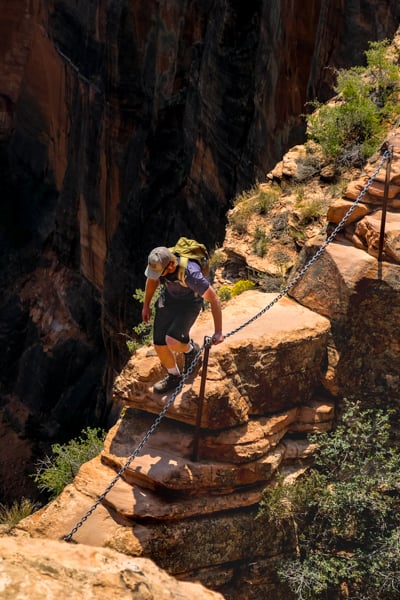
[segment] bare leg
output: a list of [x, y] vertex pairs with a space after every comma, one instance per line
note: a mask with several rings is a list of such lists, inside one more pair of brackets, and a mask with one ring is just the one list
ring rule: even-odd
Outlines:
[[180, 353], [187, 352], [190, 348], [190, 344], [188, 343], [183, 343], [168, 335], [166, 337], [166, 342], [168, 347], [171, 352]]
[[183, 343], [167, 335], [166, 338], [166, 345], [153, 345], [156, 351], [162, 366], [167, 369], [168, 373], [167, 377], [154, 385], [154, 392], [159, 393], [165, 393], [176, 387], [181, 379], [181, 374], [176, 362], [176, 353], [182, 353], [186, 352], [185, 357], [184, 373], [189, 371], [188, 365], [192, 364], [193, 358], [193, 352], [197, 353], [200, 349], [199, 345], [192, 343]]
[[168, 346], [162, 345], [164, 346], [154, 345], [154, 347], [161, 363], [167, 370], [177, 368], [175, 356]]
[[166, 338], [167, 345], [159, 346], [161, 345], [154, 345], [154, 347], [161, 363], [167, 370], [177, 368], [175, 353], [180, 353], [187, 352], [190, 347], [190, 343], [183, 343], [167, 335]]

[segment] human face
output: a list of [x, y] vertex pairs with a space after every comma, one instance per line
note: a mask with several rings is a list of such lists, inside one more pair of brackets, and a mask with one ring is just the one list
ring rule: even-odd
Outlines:
[[165, 276], [170, 273], [174, 272], [176, 267], [176, 263], [174, 261], [170, 261], [163, 271], [161, 275], [161, 277]]

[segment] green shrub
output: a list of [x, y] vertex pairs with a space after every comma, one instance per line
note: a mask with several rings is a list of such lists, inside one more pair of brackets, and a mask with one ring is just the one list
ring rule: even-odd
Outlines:
[[325, 214], [326, 210], [324, 203], [322, 200], [315, 198], [310, 200], [305, 201], [298, 205], [296, 207], [300, 214], [300, 225], [308, 225], [314, 221], [319, 219]]
[[241, 235], [247, 232], [248, 223], [251, 211], [246, 210], [242, 209], [240, 210], [233, 211], [229, 213], [228, 220], [230, 225], [235, 232]]
[[39, 505], [26, 498], [22, 498], [19, 500], [14, 501], [11, 506], [7, 506], [3, 504], [0, 504], [0, 524], [6, 524], [12, 527], [20, 521], [30, 515], [38, 509]]
[[269, 239], [264, 229], [257, 226], [254, 232], [253, 237], [252, 248], [254, 252], [257, 256], [263, 257], [266, 253], [268, 249], [269, 243]]
[[233, 204], [234, 208], [240, 204], [247, 204], [247, 201], [251, 198], [257, 195], [258, 191], [258, 186], [257, 184], [248, 190], [243, 191], [234, 198]]
[[369, 48], [365, 53], [368, 65], [369, 79], [369, 92], [375, 103], [379, 108], [384, 109], [389, 102], [391, 105], [395, 95], [399, 88], [400, 74], [398, 65], [396, 63], [396, 56], [390, 56], [388, 52], [389, 40], [384, 40], [380, 42], [370, 42]]
[[292, 226], [288, 228], [288, 233], [290, 238], [296, 243], [296, 241], [299, 245], [303, 245], [303, 244], [307, 237], [305, 232], [296, 228]]
[[52, 445], [52, 457], [46, 457], [38, 462], [36, 473], [32, 477], [40, 490], [49, 493], [52, 499], [59, 495], [66, 485], [72, 482], [82, 464], [90, 460], [99, 454], [102, 449], [105, 436], [105, 432], [99, 429], [87, 427], [78, 439], [73, 439], [64, 445], [58, 444]]
[[318, 110], [307, 117], [307, 130], [308, 138], [318, 143], [327, 157], [339, 166], [361, 163], [377, 149], [384, 133], [383, 121], [392, 107], [397, 104], [400, 77], [399, 68], [388, 55], [387, 49], [388, 41], [372, 42], [366, 52], [367, 64], [365, 68], [357, 67], [347, 70], [338, 70], [335, 90], [339, 96], [339, 100], [334, 103], [322, 105], [317, 103], [313, 106]]
[[283, 279], [286, 277], [288, 269], [290, 268], [292, 261], [290, 255], [283, 251], [275, 251], [272, 256], [271, 259], [278, 267], [281, 278]]
[[225, 284], [224, 283], [217, 291], [217, 293], [221, 301], [225, 301], [225, 302], [230, 300], [232, 296], [232, 291], [231, 293], [232, 286]]
[[[154, 316], [154, 307], [155, 303], [159, 297], [160, 292], [160, 288], [157, 288], [151, 302], [152, 314], [149, 323], [141, 322], [132, 328], [133, 335], [135, 336], [130, 338], [126, 341], [126, 345], [130, 353], [133, 354], [142, 346], [151, 346], [153, 338]], [[143, 305], [145, 294], [145, 290], [140, 289], [136, 289], [132, 297]]]
[[304, 200], [305, 194], [305, 186], [303, 185], [297, 185], [296, 188], [296, 203], [299, 204]]
[[252, 281], [248, 280], [239, 280], [231, 285], [226, 284], [221, 286], [217, 291], [217, 293], [221, 301], [228, 301], [233, 297], [239, 295], [244, 292], [250, 290], [254, 288], [256, 284]]
[[253, 281], [249, 280], [238, 280], [238, 281], [234, 283], [231, 290], [232, 296], [236, 296], [239, 295], [244, 292], [250, 290], [254, 288], [256, 284]]
[[262, 189], [258, 183], [249, 190], [236, 197], [233, 203], [235, 207], [228, 213], [228, 221], [233, 230], [240, 234], [247, 232], [248, 222], [252, 215], [264, 215], [268, 213], [272, 207], [275, 201], [279, 198], [280, 194], [279, 188], [271, 186], [269, 189]]
[[278, 482], [279, 489], [265, 490], [261, 504], [259, 517], [270, 522], [281, 522], [282, 526], [290, 526], [294, 521], [298, 537], [299, 548], [297, 558], [285, 562], [280, 569], [279, 575], [302, 600], [317, 600], [328, 597], [337, 599], [344, 584], [349, 590], [349, 598], [369, 600], [396, 600], [400, 593], [400, 503], [398, 477], [400, 466], [400, 453], [391, 440], [390, 415], [380, 410], [361, 410], [359, 403], [347, 403], [345, 412], [334, 432], [310, 437], [317, 445], [314, 468], [292, 485]]
[[225, 253], [222, 248], [218, 248], [211, 254], [209, 262], [210, 268], [211, 269], [215, 269], [221, 266], [223, 266], [227, 259], [227, 257]]
[[269, 212], [279, 196], [280, 196], [280, 192], [276, 189], [272, 188], [267, 190], [259, 190], [256, 196], [254, 204], [255, 212], [258, 214], [265, 215]]
[[358, 95], [352, 99], [332, 106], [328, 104], [320, 106], [317, 111], [308, 118], [308, 136], [319, 143], [328, 159], [333, 160], [338, 166], [356, 164], [362, 162], [377, 149], [384, 130], [380, 124], [377, 106], [367, 97]]

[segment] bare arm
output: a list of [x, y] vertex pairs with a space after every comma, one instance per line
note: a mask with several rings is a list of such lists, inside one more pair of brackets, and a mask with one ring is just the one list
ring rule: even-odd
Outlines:
[[156, 290], [159, 284], [159, 280], [155, 279], [151, 279], [147, 278], [145, 286], [145, 294], [142, 311], [142, 318], [145, 323], [149, 322], [151, 315], [151, 309], [150, 304]]
[[222, 332], [222, 314], [220, 301], [218, 296], [212, 286], [210, 286], [203, 295], [202, 297], [210, 303], [214, 324], [214, 334], [212, 340], [214, 344], [219, 344], [224, 340], [224, 336]]

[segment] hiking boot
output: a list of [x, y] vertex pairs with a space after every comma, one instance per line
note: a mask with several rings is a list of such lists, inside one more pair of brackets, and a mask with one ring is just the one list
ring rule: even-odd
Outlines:
[[[200, 346], [195, 342], [192, 339], [191, 341], [193, 348], [190, 352], [184, 354], [184, 373], [186, 373], [193, 362], [196, 356], [200, 350]], [[200, 357], [196, 365], [195, 371], [197, 372], [201, 365], [201, 357]]]
[[154, 383], [153, 391], [160, 394], [163, 394], [167, 392], [176, 388], [181, 380], [181, 375], [176, 375], [168, 373], [168, 375], [163, 379], [155, 384]]

